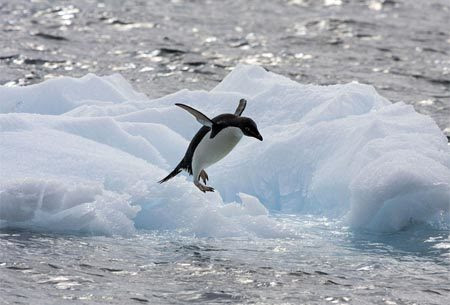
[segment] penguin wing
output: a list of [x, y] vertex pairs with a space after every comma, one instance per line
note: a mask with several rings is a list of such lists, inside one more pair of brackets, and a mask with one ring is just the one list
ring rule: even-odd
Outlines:
[[241, 115], [243, 112], [246, 106], [247, 102], [245, 99], [241, 99], [239, 102], [239, 104], [234, 114], [237, 116], [241, 116]]
[[175, 105], [187, 111], [195, 117], [198, 122], [205, 126], [212, 128], [212, 127], [214, 123], [205, 115], [199, 111], [191, 107], [184, 104], [178, 103], [175, 104]]

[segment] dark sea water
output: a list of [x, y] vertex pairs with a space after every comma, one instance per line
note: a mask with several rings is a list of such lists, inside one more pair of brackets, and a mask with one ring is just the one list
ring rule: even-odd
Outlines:
[[450, 242], [448, 232], [419, 227], [392, 234], [379, 234], [350, 231], [336, 222], [321, 218], [283, 215], [278, 221], [288, 223], [296, 232], [295, 237], [266, 239], [253, 237], [229, 238], [201, 238], [185, 236], [176, 232], [142, 232], [132, 237], [95, 237], [49, 234], [15, 231], [4, 231], [0, 236], [0, 304], [225, 304], [447, 304], [450, 294], [449, 276], [450, 260]]
[[81, 76], [89, 72], [102, 75], [119, 72], [139, 90], [151, 97], [157, 97], [183, 89], [211, 89], [238, 63], [257, 64], [302, 83], [332, 84], [356, 81], [373, 85], [379, 93], [394, 102], [401, 101], [412, 104], [420, 112], [431, 115], [445, 132], [450, 136], [450, 0], [419, 1], [377, 0], [310, 0], [244, 1], [233, 0], [217, 1], [159, 1], [117, 1], [82, 1], [0, 0], [0, 84], [23, 85], [39, 82], [57, 76]]
[[[100, 75], [120, 73], [138, 90], [156, 98], [184, 88], [210, 90], [238, 63], [257, 64], [302, 83], [331, 84], [357, 81], [373, 85], [379, 93], [394, 102], [401, 101], [414, 105], [417, 111], [432, 116], [443, 131], [450, 136], [450, 0], [417, 1], [381, 0], [201, 1], [138, 1], [80, 1], [0, 0], [0, 84], [10, 86], [28, 85], [59, 76], [81, 76], [91, 72]], [[274, 219], [293, 228], [296, 234], [285, 238], [201, 238], [176, 232], [142, 231], [132, 236], [87, 236], [8, 230], [0, 230], [0, 304], [339, 304], [448, 304], [450, 297], [450, 240], [448, 230], [439, 230], [425, 226], [416, 226], [389, 235], [352, 231], [338, 221], [320, 217], [273, 215]]]

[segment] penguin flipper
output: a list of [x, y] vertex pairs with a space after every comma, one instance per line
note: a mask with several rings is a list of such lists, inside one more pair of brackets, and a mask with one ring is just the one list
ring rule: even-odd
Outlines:
[[213, 138], [224, 128], [218, 124], [216, 124], [214, 123], [211, 128], [210, 138], [212, 139]]
[[175, 105], [187, 111], [194, 116], [199, 123], [205, 126], [212, 128], [212, 127], [214, 123], [205, 115], [199, 111], [191, 107], [184, 104], [178, 103], [175, 104]]
[[237, 116], [241, 116], [241, 115], [246, 107], [247, 101], [245, 99], [241, 99], [239, 102], [239, 104], [234, 114]]

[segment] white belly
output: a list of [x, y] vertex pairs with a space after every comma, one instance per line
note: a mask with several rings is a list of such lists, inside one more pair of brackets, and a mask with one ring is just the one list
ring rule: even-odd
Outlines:
[[198, 179], [198, 176], [201, 170], [206, 168], [222, 159], [235, 147], [242, 137], [243, 135], [242, 131], [236, 127], [229, 127], [222, 130], [212, 139], [210, 137], [210, 132], [207, 133], [198, 145], [194, 152], [192, 162], [192, 171], [193, 169], [194, 180]]

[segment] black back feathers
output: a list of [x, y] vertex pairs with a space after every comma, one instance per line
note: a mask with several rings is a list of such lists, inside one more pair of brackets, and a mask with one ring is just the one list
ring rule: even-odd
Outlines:
[[[203, 125], [204, 126], [211, 128], [210, 138], [214, 138], [225, 126], [221, 126], [224, 124], [219, 124], [210, 119], [205, 115], [201, 112], [187, 105], [179, 103], [176, 103], [175, 105], [187, 111], [195, 117], [197, 121]], [[234, 116], [240, 116], [242, 114], [246, 107], [247, 102], [245, 99], [241, 99], [238, 106], [235, 111]], [[233, 116], [233, 115], [230, 114], [230, 116]]]

